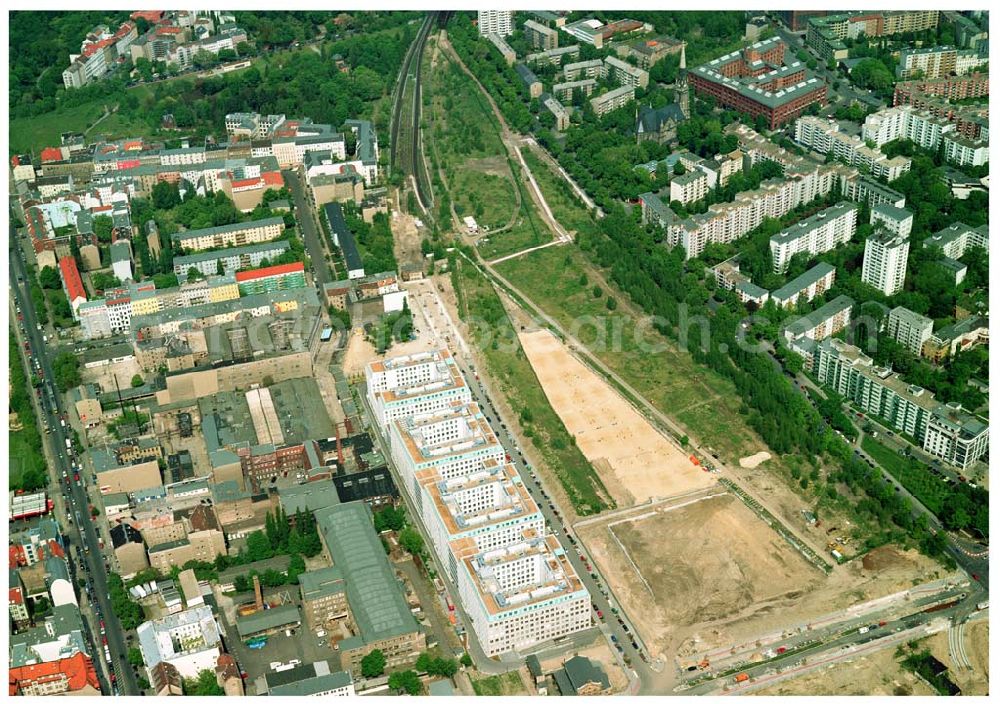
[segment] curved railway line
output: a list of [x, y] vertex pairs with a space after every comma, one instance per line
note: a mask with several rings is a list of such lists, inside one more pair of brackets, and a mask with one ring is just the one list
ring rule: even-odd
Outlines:
[[390, 168], [413, 180], [415, 193], [420, 206], [427, 213], [433, 207], [433, 197], [425, 162], [422, 157], [420, 123], [422, 103], [421, 82], [421, 72], [424, 50], [428, 36], [434, 27], [445, 24], [450, 13], [429, 11], [404, 59], [394, 93], [390, 130], [391, 145]]

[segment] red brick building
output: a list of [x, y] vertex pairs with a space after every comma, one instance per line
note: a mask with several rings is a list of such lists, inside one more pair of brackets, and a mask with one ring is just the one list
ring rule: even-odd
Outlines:
[[691, 88], [700, 95], [712, 97], [718, 105], [745, 113], [754, 118], [763, 116], [771, 130], [794, 119], [813, 104], [825, 105], [827, 101], [827, 85], [822, 81], [809, 75], [805, 66], [796, 60], [786, 63], [786, 46], [777, 38], [772, 38], [716, 59], [690, 71], [688, 77]]

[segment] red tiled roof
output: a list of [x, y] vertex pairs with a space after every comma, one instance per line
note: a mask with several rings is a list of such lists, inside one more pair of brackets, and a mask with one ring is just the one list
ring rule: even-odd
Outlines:
[[296, 272], [300, 272], [304, 271], [304, 265], [301, 261], [296, 263], [283, 264], [271, 266], [256, 270], [237, 272], [236, 277], [237, 282], [243, 282], [271, 276], [276, 276]]
[[15, 156], [11, 157], [11, 162], [12, 166], [16, 166], [15, 167], [20, 165], [20, 159], [18, 155], [13, 155]]
[[258, 177], [259, 178], [254, 178], [238, 180], [231, 182], [231, 187], [234, 188], [243, 188], [243, 187], [260, 185], [262, 183], [262, 179]]
[[74, 300], [81, 297], [86, 301], [86, 294], [75, 260], [72, 256], [67, 256], [59, 259], [59, 263], [70, 304]]
[[137, 168], [141, 165], [141, 161], [138, 159], [131, 159], [117, 162], [117, 170], [123, 170]]
[[68, 691], [78, 691], [89, 685], [96, 690], [100, 689], [96, 671], [90, 658], [81, 652], [77, 652], [74, 656], [50, 662], [41, 663], [9, 669], [9, 696], [16, 696], [24, 685], [29, 685], [37, 681], [49, 681], [66, 679]]
[[155, 23], [159, 21], [165, 12], [161, 10], [147, 10], [145, 11], [135, 11], [130, 16], [131, 20], [143, 19], [151, 23]]
[[19, 605], [24, 603], [24, 596], [21, 588], [14, 588], [9, 588], [9, 603], [13, 603]]
[[96, 53], [97, 51], [115, 43], [117, 35], [89, 44], [83, 48], [82, 53], [84, 57], [89, 57]]
[[122, 143], [122, 148], [127, 151], [142, 150], [144, 145], [143, 141], [140, 139], [136, 139], [134, 140], [128, 140]]
[[279, 188], [285, 186], [281, 173], [277, 171], [272, 172], [265, 172], [260, 175], [268, 186], [278, 186]]
[[165, 26], [160, 26], [155, 29], [156, 34], [160, 35], [165, 34], [179, 34], [183, 31], [181, 27]]
[[22, 546], [18, 545], [11, 545], [9, 548], [9, 565], [11, 568], [15, 568], [26, 563], [26, 559], [24, 555], [24, 550]]
[[53, 147], [43, 148], [41, 155], [41, 159], [43, 163], [47, 162], [63, 160], [62, 152], [60, 148]]

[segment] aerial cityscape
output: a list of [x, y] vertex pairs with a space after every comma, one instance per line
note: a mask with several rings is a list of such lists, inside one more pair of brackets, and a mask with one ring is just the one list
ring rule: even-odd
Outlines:
[[9, 695], [172, 696], [988, 695], [989, 660], [989, 195], [989, 14], [987, 9], [476, 11], [18, 10], [8, 12], [9, 114]]

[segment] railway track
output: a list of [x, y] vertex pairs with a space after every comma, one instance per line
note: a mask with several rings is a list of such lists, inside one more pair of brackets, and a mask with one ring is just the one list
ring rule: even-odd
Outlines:
[[426, 212], [433, 207], [433, 199], [425, 163], [422, 157], [420, 134], [421, 96], [421, 72], [424, 49], [431, 30], [447, 20], [447, 13], [429, 12], [425, 18], [404, 59], [394, 94], [390, 131], [392, 148], [390, 158], [390, 169], [413, 179], [415, 193], [421, 208]]

